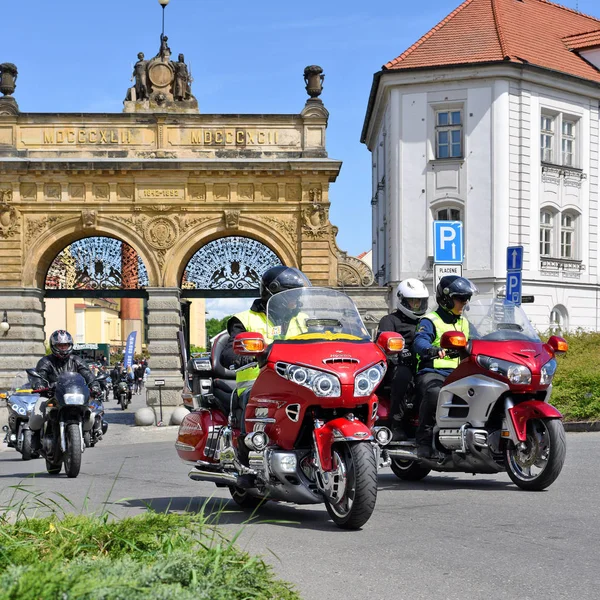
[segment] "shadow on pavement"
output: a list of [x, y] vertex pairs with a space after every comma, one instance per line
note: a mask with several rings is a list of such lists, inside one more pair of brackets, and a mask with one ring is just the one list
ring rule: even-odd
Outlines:
[[401, 480], [393, 474], [378, 474], [378, 491], [383, 491], [399, 489], [406, 490], [417, 490], [421, 491], [434, 490], [448, 490], [452, 489], [461, 490], [490, 491], [520, 491], [510, 480], [506, 474], [507, 481], [500, 481], [496, 479], [485, 478], [485, 475], [478, 475], [472, 479], [466, 480], [464, 478], [449, 476], [446, 474], [442, 477], [436, 477], [436, 475], [430, 475], [418, 482], [406, 481]]
[[208, 521], [220, 525], [242, 525], [267, 523], [277, 526], [343, 533], [348, 533], [337, 527], [329, 517], [324, 505], [312, 505], [303, 507], [271, 501], [266, 502], [254, 511], [241, 509], [234, 501], [224, 498], [212, 498], [199, 496], [189, 497], [184, 497], [133, 499], [124, 500], [116, 503], [123, 506], [144, 508], [160, 512], [181, 512], [202, 513], [213, 518]]

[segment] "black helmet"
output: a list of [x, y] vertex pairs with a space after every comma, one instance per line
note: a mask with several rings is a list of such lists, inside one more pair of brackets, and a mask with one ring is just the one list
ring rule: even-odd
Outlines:
[[447, 310], [451, 310], [454, 305], [453, 297], [458, 296], [465, 297], [469, 300], [476, 291], [475, 286], [466, 278], [455, 275], [449, 275], [441, 278], [436, 288], [436, 300], [439, 305]]
[[264, 303], [268, 301], [270, 297], [282, 291], [292, 289], [312, 286], [310, 280], [299, 270], [295, 268], [281, 265], [270, 268], [264, 272], [261, 278], [260, 285], [260, 296]]
[[58, 330], [53, 332], [49, 340], [49, 344], [52, 354], [58, 358], [65, 360], [70, 356], [73, 350], [73, 338], [66, 330]]

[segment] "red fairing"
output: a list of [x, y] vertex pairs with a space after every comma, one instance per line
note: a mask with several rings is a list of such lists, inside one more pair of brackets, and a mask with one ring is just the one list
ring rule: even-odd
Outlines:
[[[200, 460], [208, 462], [220, 462], [212, 457], [207, 457], [204, 452], [209, 433], [212, 427], [227, 425], [227, 419], [220, 411], [201, 408], [200, 410], [191, 413], [185, 416], [179, 428], [176, 449], [180, 458], [185, 461], [196, 461]], [[190, 449], [186, 450], [182, 445], [188, 446]]]
[[512, 421], [518, 440], [522, 442], [526, 440], [526, 431], [527, 423], [530, 419], [537, 418], [562, 418], [561, 413], [553, 406], [541, 401], [535, 400], [531, 400], [522, 402], [508, 409], [508, 412]]
[[333, 420], [326, 423], [321, 427], [314, 430], [315, 440], [321, 466], [324, 471], [332, 471], [332, 446], [335, 441], [334, 432], [339, 432], [343, 438], [353, 438], [357, 441], [363, 441], [373, 438], [370, 429], [363, 423], [356, 419], [352, 421], [342, 417]]

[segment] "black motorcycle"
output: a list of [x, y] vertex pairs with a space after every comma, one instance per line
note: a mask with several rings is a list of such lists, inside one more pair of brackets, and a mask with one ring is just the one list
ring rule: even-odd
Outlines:
[[90, 397], [90, 391], [83, 377], [77, 373], [68, 372], [60, 373], [55, 384], [51, 385], [34, 370], [27, 370], [28, 375], [34, 379], [42, 382], [43, 387], [34, 391], [48, 398], [46, 405], [43, 425], [39, 435], [39, 449], [46, 462], [47, 472], [52, 475], [59, 474], [64, 463], [65, 472], [69, 478], [77, 477], [80, 471], [82, 455], [84, 450], [84, 431], [89, 431], [93, 425], [91, 408], [89, 403]]
[[89, 403], [93, 424], [91, 429], [87, 431], [84, 429], [83, 439], [86, 447], [94, 447], [97, 442], [101, 440], [108, 430], [108, 424], [104, 419], [105, 413], [103, 403], [108, 397], [108, 390], [106, 385], [110, 380], [107, 375], [102, 375], [96, 378], [96, 382], [100, 383], [101, 393], [97, 398], [91, 397]]
[[19, 374], [16, 378], [10, 391], [6, 394], [0, 394], [0, 398], [5, 398], [8, 411], [8, 425], [2, 426], [5, 433], [4, 442], [11, 448], [15, 448], [22, 456], [23, 461], [41, 456], [34, 448], [33, 433], [29, 426], [29, 418], [40, 395], [32, 393], [31, 386], [24, 374]]
[[132, 400], [132, 390], [133, 382], [129, 382], [128, 380], [122, 379], [118, 381], [116, 394], [117, 400], [120, 405], [122, 410], [126, 410], [128, 406]]

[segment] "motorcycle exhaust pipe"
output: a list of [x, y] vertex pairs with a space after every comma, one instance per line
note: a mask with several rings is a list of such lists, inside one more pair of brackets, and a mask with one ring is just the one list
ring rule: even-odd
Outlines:
[[404, 449], [400, 449], [392, 447], [387, 446], [385, 449], [389, 457], [392, 458], [406, 459], [419, 460], [416, 451]]
[[236, 475], [203, 470], [193, 467], [188, 474], [188, 477], [192, 480], [196, 481], [211, 482], [217, 484], [236, 485], [238, 477], [236, 473]]

